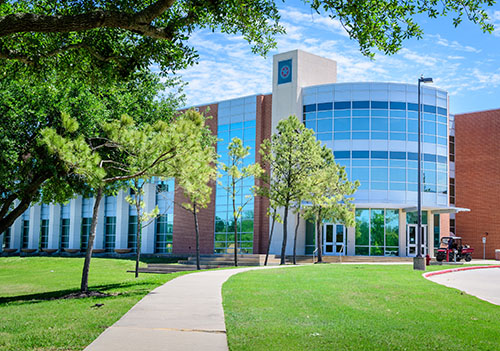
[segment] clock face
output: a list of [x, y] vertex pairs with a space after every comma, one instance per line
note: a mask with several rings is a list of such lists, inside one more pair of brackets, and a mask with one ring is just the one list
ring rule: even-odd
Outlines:
[[288, 77], [290, 74], [290, 69], [288, 65], [285, 65], [281, 68], [280, 72], [280, 76], [284, 79], [288, 78]]

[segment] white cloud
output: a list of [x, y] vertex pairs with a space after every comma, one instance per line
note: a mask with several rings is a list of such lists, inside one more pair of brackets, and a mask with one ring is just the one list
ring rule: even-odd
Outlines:
[[[349, 39], [340, 22], [316, 14], [311, 11], [288, 7], [279, 11], [282, 16], [282, 25], [287, 29], [287, 35], [277, 36], [277, 49], [270, 52], [266, 58], [251, 53], [250, 46], [242, 36], [232, 36], [206, 31], [197, 32], [188, 42], [200, 53], [200, 63], [181, 72], [183, 78], [188, 84], [185, 90], [188, 105], [198, 105], [238, 97], [271, 92], [272, 86], [272, 54], [298, 49], [337, 61], [338, 75], [338, 82], [396, 82], [416, 84], [418, 77], [423, 74], [434, 78], [434, 86], [449, 91], [452, 103], [467, 101], [470, 93], [477, 90], [477, 94], [486, 95], [500, 86], [500, 71], [498, 67], [498, 55], [493, 54], [478, 43], [476, 48], [447, 37], [443, 33], [426, 36], [417, 42], [409, 41], [404, 43], [405, 47], [397, 54], [390, 56], [377, 53], [375, 61], [360, 54], [358, 42]], [[496, 11], [493, 18], [500, 23], [500, 11]], [[483, 52], [477, 48], [484, 48]]]
[[324, 28], [328, 29], [340, 35], [348, 37], [348, 33], [347, 33], [339, 20], [330, 18], [330, 17], [324, 15], [320, 15], [312, 11], [309, 13], [302, 12], [295, 8], [290, 7], [286, 7], [280, 10], [280, 14], [282, 18], [290, 22], [304, 26], [320, 26]]
[[459, 51], [463, 51], [467, 52], [478, 53], [482, 51], [473, 47], [461, 44], [457, 41], [450, 41], [446, 39], [441, 37], [438, 33], [434, 35], [428, 35], [429, 38], [431, 38], [435, 39], [434, 43], [451, 49], [453, 49]]
[[500, 37], [500, 11], [493, 11], [493, 12], [489, 14], [493, 24], [495, 28], [493, 34]]

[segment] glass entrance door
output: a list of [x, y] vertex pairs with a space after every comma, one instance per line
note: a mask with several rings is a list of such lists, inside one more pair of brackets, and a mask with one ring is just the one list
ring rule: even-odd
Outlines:
[[[407, 256], [414, 257], [417, 255], [417, 224], [407, 224]], [[421, 233], [421, 253], [424, 257], [427, 253], [427, 225], [422, 225], [421, 228], [422, 232]]]
[[323, 249], [325, 255], [345, 255], [346, 247], [345, 249], [346, 235], [346, 230], [345, 226], [337, 224], [325, 224], [323, 228], [324, 238], [324, 251]]

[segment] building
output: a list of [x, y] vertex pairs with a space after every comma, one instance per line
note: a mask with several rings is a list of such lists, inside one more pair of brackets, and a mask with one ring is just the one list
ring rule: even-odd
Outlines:
[[[412, 84], [378, 83], [336, 83], [336, 62], [297, 50], [274, 56], [272, 94], [249, 96], [196, 107], [212, 116], [211, 127], [220, 140], [216, 147], [223, 163], [227, 158], [227, 145], [235, 135], [252, 148], [246, 163], [260, 162], [259, 144], [269, 137], [279, 121], [293, 114], [302, 117], [305, 125], [315, 131], [318, 139], [334, 150], [336, 161], [346, 168], [351, 180], [360, 180], [361, 186], [355, 195], [356, 213], [356, 227], [348, 228], [336, 223], [324, 223], [324, 254], [333, 255], [415, 256], [417, 243], [416, 216], [417, 192], [417, 86]], [[449, 233], [450, 214], [461, 209], [449, 206], [449, 107], [447, 91], [424, 85], [422, 89], [422, 122], [423, 212], [422, 253], [432, 255], [440, 237]], [[4, 236], [4, 251], [46, 252], [78, 252], [84, 248], [89, 229], [92, 200], [79, 197], [66, 205], [33, 205]], [[172, 181], [146, 184], [146, 210], [159, 206], [162, 213], [155, 224], [145, 228], [142, 241], [142, 253], [184, 255], [195, 252], [192, 216], [172, 202], [182, 203], [182, 194]], [[122, 191], [115, 197], [106, 197], [100, 212], [95, 248], [99, 252], [120, 254], [130, 252], [134, 246], [136, 213], [125, 201], [126, 191]], [[231, 203], [222, 186], [216, 185], [212, 202], [200, 215], [201, 253], [232, 253], [234, 239], [231, 227]], [[268, 244], [269, 220], [266, 214], [268, 202], [265, 198], [256, 197], [249, 202], [239, 226], [240, 249], [244, 253], [265, 253]], [[303, 222], [299, 228], [297, 252], [300, 256], [314, 252], [314, 226]], [[280, 253], [282, 229], [277, 225], [271, 248], [272, 253]], [[255, 180], [251, 179], [241, 185], [241, 204]], [[295, 218], [290, 218], [289, 231], [293, 231]], [[287, 246], [292, 253], [292, 237]], [[222, 175], [221, 182], [227, 182], [227, 177]]]
[[[455, 201], [457, 206], [471, 208], [470, 212], [456, 214], [456, 235], [463, 237], [464, 241], [475, 248], [474, 258], [483, 258], [483, 248], [486, 258], [495, 258], [495, 249], [500, 249], [500, 217], [496, 212], [500, 207], [500, 186], [497, 181], [500, 173], [500, 144], [497, 139], [500, 134], [500, 109], [455, 115], [455, 123], [454, 127], [455, 135], [454, 143], [456, 159], [455, 179], [452, 179], [455, 190]], [[483, 238], [487, 239], [483, 246]]]

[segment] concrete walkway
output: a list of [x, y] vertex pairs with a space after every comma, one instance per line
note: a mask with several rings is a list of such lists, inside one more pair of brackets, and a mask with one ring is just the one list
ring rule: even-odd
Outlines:
[[84, 350], [93, 351], [101, 351], [180, 350], [184, 351], [195, 350], [213, 351], [228, 350], [221, 291], [222, 285], [230, 276], [242, 272], [255, 269], [278, 268], [277, 267], [249, 267], [234, 269], [201, 272], [184, 275], [170, 281], [152, 291], [141, 300], [119, 320], [105, 331], [92, 343]]
[[426, 278], [437, 283], [460, 290], [496, 305], [500, 305], [500, 268], [487, 268], [485, 269], [478, 269], [457, 271], [453, 272], [430, 276]]

